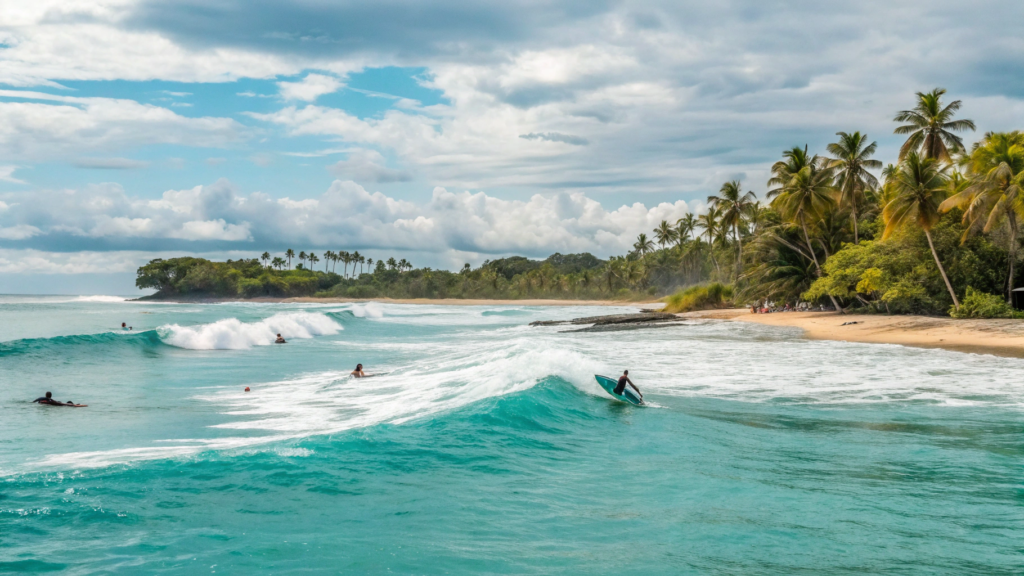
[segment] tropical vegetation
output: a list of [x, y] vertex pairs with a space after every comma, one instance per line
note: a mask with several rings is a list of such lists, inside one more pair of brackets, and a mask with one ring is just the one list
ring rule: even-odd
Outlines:
[[803, 303], [835, 309], [895, 313], [950, 314], [957, 317], [1015, 316], [1008, 303], [1019, 280], [1020, 230], [1024, 217], [1024, 132], [989, 132], [967, 149], [962, 134], [976, 129], [972, 120], [957, 118], [962, 101], [946, 102], [946, 91], [939, 88], [916, 94], [912, 108], [896, 113], [894, 134], [907, 136], [894, 163], [886, 165], [876, 157], [878, 144], [861, 131], [840, 131], [820, 156], [804, 145], [790, 147], [772, 167], [764, 200], [759, 200], [739, 179], [723, 183], [717, 194], [708, 197], [705, 213], [659, 223], [650, 233], [639, 234], [628, 253], [602, 260], [589, 254], [553, 255], [545, 260], [510, 257], [488, 261], [475, 268], [467, 264], [457, 272], [412, 267], [410, 262], [367, 258], [356, 251], [263, 253], [260, 259], [218, 263], [194, 258], [155, 260], [139, 269], [138, 287], [157, 289], [159, 298], [176, 295], [257, 296], [313, 295], [350, 297], [551, 298], [635, 299], [667, 296], [668, 308], [681, 310], [737, 304], [761, 307]]

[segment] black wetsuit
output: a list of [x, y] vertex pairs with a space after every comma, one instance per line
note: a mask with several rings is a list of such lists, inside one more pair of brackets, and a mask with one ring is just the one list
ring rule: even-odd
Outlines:
[[617, 395], [622, 395], [626, 387], [628, 378], [624, 375], [618, 379], [618, 382], [613, 392]]
[[57, 401], [50, 398], [45, 397], [41, 397], [34, 400], [33, 403], [47, 404], [50, 405], [63, 405], [63, 403]]

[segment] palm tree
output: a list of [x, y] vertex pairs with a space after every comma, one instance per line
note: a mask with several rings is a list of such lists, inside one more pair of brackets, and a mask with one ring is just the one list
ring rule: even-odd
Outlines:
[[307, 258], [307, 254], [303, 251], [301, 251], [298, 256], [300, 262], [305, 262], [305, 261]]
[[697, 217], [697, 224], [705, 230], [698, 236], [707, 236], [708, 250], [717, 271], [722, 272], [714, 254], [713, 245], [716, 238], [719, 237], [719, 220], [720, 212], [718, 208], [710, 206], [707, 212]]
[[265, 268], [267, 265], [271, 258], [269, 252], [264, 252], [259, 259], [263, 261]]
[[734, 180], [722, 185], [718, 196], [708, 196], [708, 206], [720, 210], [719, 225], [726, 229], [732, 228], [738, 248], [736, 264], [736, 275], [738, 280], [741, 273], [742, 261], [742, 240], [740, 234], [740, 227], [747, 214], [756, 201], [756, 197], [753, 192], [749, 191], [744, 194], [741, 189], [740, 181]]
[[855, 240], [855, 244], [859, 244], [859, 235], [857, 209], [858, 204], [862, 199], [866, 189], [872, 189], [878, 186], [878, 180], [867, 170], [882, 168], [882, 161], [869, 158], [877, 150], [877, 142], [867, 143], [867, 136], [857, 132], [850, 134], [838, 131], [839, 141], [828, 145], [826, 150], [835, 157], [827, 165], [836, 171], [836, 184], [841, 194], [840, 203], [850, 206]]
[[937, 158], [922, 157], [912, 150], [893, 178], [893, 197], [883, 210], [883, 218], [886, 224], [883, 240], [889, 237], [894, 231], [910, 222], [915, 222], [924, 232], [936, 264], [957, 309], [960, 305], [958, 300], [935, 249], [930, 230], [940, 220], [939, 207], [945, 198], [947, 181], [946, 168], [939, 165]]
[[901, 111], [894, 117], [894, 121], [908, 123], [896, 128], [894, 133], [901, 135], [907, 134], [909, 137], [900, 149], [899, 160], [903, 161], [911, 152], [918, 152], [924, 157], [946, 162], [951, 162], [950, 153], [964, 150], [962, 139], [952, 133], [967, 130], [976, 130], [975, 124], [970, 120], [952, 120], [954, 113], [960, 109], [962, 102], [958, 99], [943, 107], [940, 99], [947, 91], [942, 88], [937, 88], [928, 93], [917, 92], [917, 102], [914, 109]]
[[[832, 169], [821, 167], [816, 155], [811, 161], [792, 176], [772, 202], [772, 206], [777, 209], [782, 217], [791, 224], [801, 229], [808, 254], [813, 262], [817, 276], [822, 277], [822, 270], [808, 232], [808, 220], [817, 221], [827, 209], [828, 210], [835, 206]], [[835, 299], [830, 293], [830, 298], [837, 311], [844, 312]]]
[[667, 221], [662, 220], [659, 225], [654, 231], [657, 242], [663, 249], [667, 244], [671, 243], [675, 236], [675, 231]]
[[395, 270], [397, 267], [397, 263], [393, 257], [389, 257], [387, 261], [387, 265], [390, 270]]
[[693, 233], [697, 224], [697, 220], [692, 213], [688, 213], [682, 219], [677, 220], [675, 238], [677, 242], [677, 245], [681, 247], [683, 243], [685, 243]]
[[355, 265], [360, 263], [360, 260], [361, 256], [358, 251], [354, 251], [352, 255], [353, 267], [353, 275], [355, 275]]
[[315, 255], [316, 254], [311, 252], [308, 256], [308, 259], [310, 263], [309, 266], [310, 270], [313, 270], [314, 265], [321, 260]]
[[372, 258], [368, 258], [370, 259], [367, 259], [367, 270], [371, 272], [372, 273], [374, 261]]
[[1008, 241], [1009, 265], [1007, 287], [1008, 301], [1014, 288], [1015, 264], [1017, 256], [1020, 221], [1024, 216], [1024, 133], [1015, 131], [1008, 133], [988, 133], [982, 142], [975, 144], [968, 161], [968, 168], [972, 177], [968, 184], [941, 204], [938, 210], [945, 212], [955, 207], [964, 209], [964, 222], [969, 225], [964, 238], [973, 230], [982, 229], [985, 234], [1005, 224], [1008, 230]]
[[411, 265], [406, 259], [402, 258], [398, 263], [398, 266], [399, 272], [403, 272], [406, 268], [410, 268], [411, 270]]
[[812, 157], [808, 155], [808, 147], [801, 148], [796, 146], [789, 150], [783, 152], [784, 159], [773, 164], [771, 168], [772, 176], [767, 183], [770, 188], [766, 195], [767, 199], [772, 199], [782, 193], [789, 182], [800, 170], [818, 160], [816, 155]]
[[290, 270], [291, 266], [291, 261], [294, 256], [295, 258], [295, 253], [293, 249], [287, 249], [285, 253], [285, 257], [287, 258], [287, 264]]
[[347, 269], [348, 265], [351, 261], [351, 257], [348, 251], [340, 251], [339, 256], [340, 260], [344, 263], [343, 272], [343, 276], [348, 277]]
[[646, 234], [642, 233], [638, 236], [637, 240], [633, 245], [634, 250], [642, 256], [644, 256], [654, 248], [654, 243], [648, 238]]
[[271, 262], [271, 266], [275, 268], [281, 269], [284, 265], [285, 264], [285, 260], [280, 257], [274, 257]]

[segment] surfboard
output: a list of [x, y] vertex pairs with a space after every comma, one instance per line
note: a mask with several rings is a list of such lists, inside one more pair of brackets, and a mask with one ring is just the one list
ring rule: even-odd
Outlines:
[[595, 375], [597, 381], [608, 394], [617, 399], [635, 405], [644, 405], [644, 402], [628, 384], [622, 395], [615, 394], [614, 391], [618, 383], [617, 379], [610, 378], [605, 376]]

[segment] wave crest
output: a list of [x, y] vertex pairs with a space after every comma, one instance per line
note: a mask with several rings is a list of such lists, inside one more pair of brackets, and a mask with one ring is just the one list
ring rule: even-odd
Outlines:
[[181, 348], [197, 350], [216, 350], [220, 349], [241, 350], [255, 346], [270, 345], [274, 343], [278, 332], [288, 339], [300, 338], [305, 339], [323, 335], [332, 335], [342, 330], [342, 326], [324, 314], [305, 312], [292, 313], [279, 313], [258, 322], [246, 323], [234, 318], [230, 318], [207, 324], [194, 326], [166, 325], [158, 329], [162, 341], [169, 345]]

